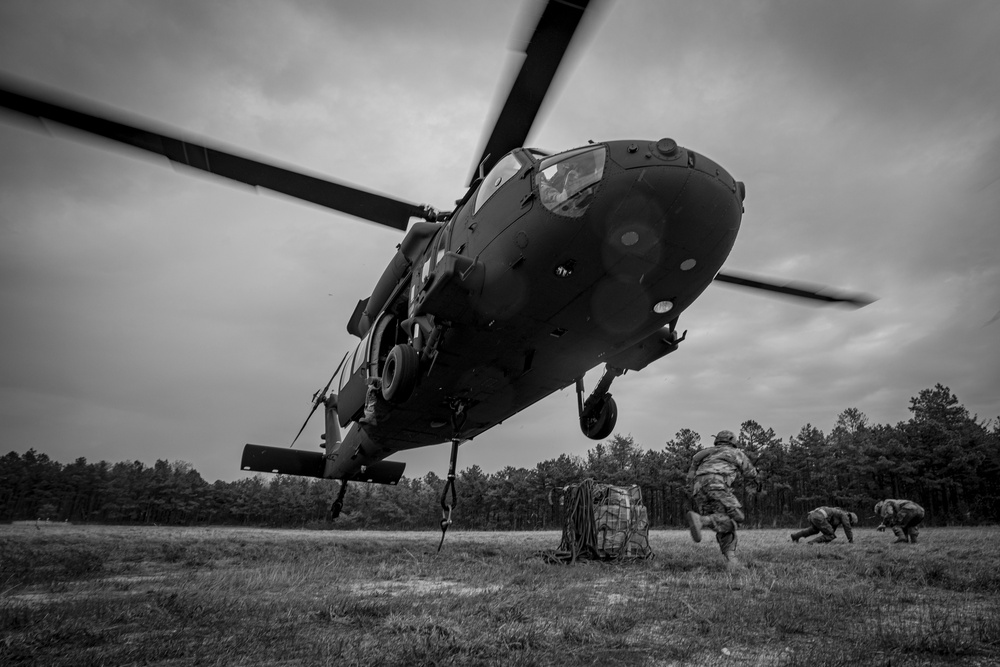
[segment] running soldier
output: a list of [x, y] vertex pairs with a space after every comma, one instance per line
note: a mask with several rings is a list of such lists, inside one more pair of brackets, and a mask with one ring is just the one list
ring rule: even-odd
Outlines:
[[692, 486], [693, 499], [698, 508], [698, 512], [688, 511], [687, 517], [692, 538], [696, 542], [701, 542], [701, 530], [706, 527], [714, 531], [722, 554], [731, 567], [739, 567], [739, 562], [736, 556], [737, 539], [736, 530], [745, 518], [741, 504], [732, 492], [731, 487], [738, 474], [742, 474], [744, 480], [755, 480], [758, 472], [745, 453], [736, 448], [736, 437], [733, 432], [725, 430], [716, 434], [713, 446], [697, 452], [693, 457], [686, 479]]
[[836, 539], [836, 531], [838, 527], [843, 526], [844, 533], [850, 543], [853, 543], [853, 536], [852, 527], [858, 524], [858, 518], [856, 514], [837, 507], [819, 507], [808, 513], [807, 518], [810, 524], [808, 528], [791, 534], [792, 541], [796, 543], [803, 538], [818, 534], [821, 535], [809, 543], [812, 544], [827, 543]]
[[875, 507], [875, 514], [881, 518], [882, 522], [876, 529], [882, 533], [887, 527], [891, 528], [897, 538], [895, 543], [918, 543], [919, 525], [922, 521], [925, 513], [923, 508], [914, 502], [907, 500], [886, 499], [877, 503]]

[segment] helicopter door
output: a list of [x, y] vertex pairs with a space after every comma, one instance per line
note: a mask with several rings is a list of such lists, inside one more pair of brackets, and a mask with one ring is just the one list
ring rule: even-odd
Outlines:
[[396, 344], [402, 342], [401, 329], [397, 325], [397, 318], [389, 313], [383, 313], [373, 328], [372, 342], [369, 349], [370, 353], [370, 361], [368, 365], [368, 376], [381, 378], [388, 355]]
[[352, 358], [350, 368], [342, 377], [340, 390], [338, 394], [338, 414], [341, 426], [346, 427], [349, 422], [359, 419], [363, 415], [369, 377], [380, 377], [387, 355], [397, 341], [397, 319], [389, 313], [383, 313], [374, 326], [358, 345]]
[[341, 427], [346, 427], [348, 423], [358, 418], [363, 411], [367, 387], [367, 378], [366, 365], [367, 351], [370, 341], [371, 331], [356, 347], [350, 361], [350, 365], [342, 376], [341, 383], [338, 394], [338, 416]]

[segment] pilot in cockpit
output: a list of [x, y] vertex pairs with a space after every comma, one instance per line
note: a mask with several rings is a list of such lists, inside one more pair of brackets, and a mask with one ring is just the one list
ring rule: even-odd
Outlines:
[[[542, 202], [546, 204], [552, 204], [564, 201], [568, 198], [567, 183], [571, 180], [576, 180], [575, 173], [567, 162], [562, 162], [555, 165], [554, 169], [549, 169], [542, 172], [542, 177], [539, 181], [539, 189]], [[555, 172], [550, 174], [546, 172]]]
[[590, 151], [561, 161], [541, 172], [541, 176], [538, 180], [540, 196], [543, 203], [550, 204], [562, 202], [576, 194], [593, 179], [587, 178], [595, 172], [594, 158]]

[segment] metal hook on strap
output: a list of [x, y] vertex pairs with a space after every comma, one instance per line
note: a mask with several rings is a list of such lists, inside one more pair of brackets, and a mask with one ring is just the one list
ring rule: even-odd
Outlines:
[[[457, 505], [457, 497], [455, 481], [458, 448], [461, 441], [461, 433], [466, 421], [468, 404], [466, 399], [458, 398], [451, 398], [448, 403], [451, 410], [451, 420], [453, 433], [452, 438], [452, 443], [447, 480], [441, 496], [442, 518], [441, 522], [442, 534], [438, 549], [439, 553], [442, 548], [446, 532], [452, 521], [451, 517], [453, 508]], [[451, 502], [448, 501], [449, 492], [451, 496]]]
[[347, 480], [343, 478], [340, 482], [340, 488], [337, 496], [331, 507], [331, 518], [336, 519], [341, 513], [343, 506], [347, 488]]
[[[457, 503], [457, 496], [455, 482], [456, 476], [455, 472], [456, 468], [458, 446], [460, 440], [456, 437], [452, 439], [452, 446], [447, 480], [441, 496], [442, 517], [441, 524], [442, 533], [441, 540], [438, 547], [438, 553], [441, 550], [447, 530], [452, 522], [452, 511]], [[450, 492], [452, 502], [448, 503], [448, 496]]]

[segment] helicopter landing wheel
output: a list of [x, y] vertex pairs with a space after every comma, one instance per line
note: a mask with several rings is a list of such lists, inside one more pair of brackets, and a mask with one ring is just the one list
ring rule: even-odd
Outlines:
[[612, 433], [617, 421], [617, 405], [613, 398], [608, 394], [592, 412], [582, 417], [580, 421], [581, 429], [586, 436], [593, 440], [600, 440], [606, 438]]
[[386, 360], [382, 375], [382, 395], [388, 401], [397, 403], [405, 401], [411, 394], [415, 386], [419, 371], [419, 354], [411, 345], [398, 344], [392, 348]]

